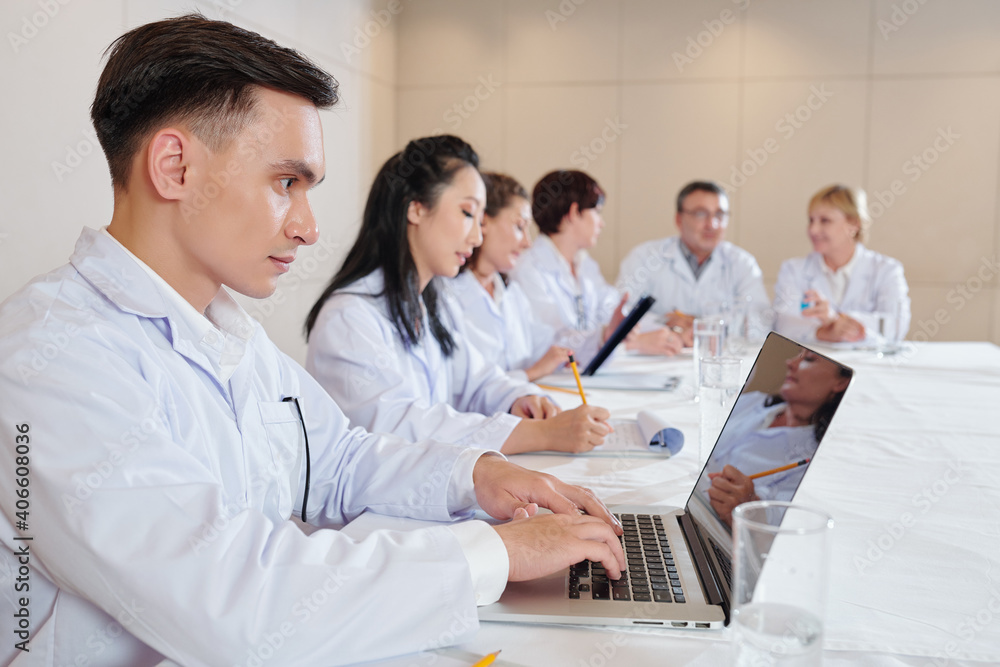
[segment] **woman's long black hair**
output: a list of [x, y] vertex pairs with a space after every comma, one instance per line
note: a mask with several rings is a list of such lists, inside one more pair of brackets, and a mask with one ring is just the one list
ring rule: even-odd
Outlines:
[[468, 165], [478, 169], [479, 159], [473, 148], [457, 136], [438, 135], [410, 141], [404, 150], [392, 156], [381, 168], [374, 180], [366, 205], [359, 235], [340, 268], [308, 314], [305, 325], [307, 339], [325, 302], [336, 291], [380, 269], [384, 276], [384, 291], [378, 295], [386, 297], [390, 316], [404, 345], [408, 349], [419, 341], [423, 333], [419, 327], [421, 316], [420, 299], [422, 298], [428, 314], [429, 328], [445, 356], [451, 356], [455, 347], [454, 339], [441, 321], [438, 310], [438, 293], [433, 279], [420, 294], [418, 274], [408, 243], [408, 209], [411, 202], [416, 200], [431, 210], [437, 203], [441, 193], [452, 181], [456, 172]]
[[[834, 393], [822, 404], [818, 407], [811, 419], [814, 432], [814, 437], [817, 443], [821, 441], [846, 391], [846, 389]], [[767, 407], [783, 403], [784, 399], [778, 394], [773, 394], [766, 398], [764, 404]], [[850, 379], [853, 375], [853, 371], [840, 365], [839, 372], [841, 377]]]

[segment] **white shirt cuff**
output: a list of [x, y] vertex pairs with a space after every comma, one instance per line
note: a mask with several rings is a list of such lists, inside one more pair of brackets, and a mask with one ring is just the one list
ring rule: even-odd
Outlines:
[[468, 521], [447, 526], [459, 542], [469, 566], [477, 606], [487, 605], [497, 601], [500, 597], [506, 585], [509, 573], [509, 560], [506, 548], [498, 533], [487, 523], [480, 521]]
[[447, 498], [448, 510], [453, 516], [460, 515], [466, 511], [478, 507], [473, 481], [473, 470], [478, 460], [482, 455], [487, 454], [500, 457], [506, 460], [505, 456], [495, 451], [471, 447], [458, 454], [449, 481]]

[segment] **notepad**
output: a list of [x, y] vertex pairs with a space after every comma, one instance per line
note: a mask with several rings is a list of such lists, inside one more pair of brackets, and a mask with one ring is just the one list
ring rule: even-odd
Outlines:
[[608, 420], [614, 431], [607, 436], [603, 444], [587, 452], [571, 455], [578, 456], [630, 456], [669, 457], [676, 454], [682, 449], [684, 442], [684, 435], [679, 429], [672, 427], [665, 419], [650, 411], [644, 410], [639, 412], [636, 419], [613, 419]]

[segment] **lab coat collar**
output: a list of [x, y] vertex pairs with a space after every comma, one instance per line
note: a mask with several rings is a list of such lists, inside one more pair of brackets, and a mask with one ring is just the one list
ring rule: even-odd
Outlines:
[[471, 269], [460, 272], [454, 280], [454, 288], [459, 291], [468, 292], [482, 298], [487, 303], [493, 311], [498, 312], [498, 308], [502, 303], [506, 290], [506, 286], [500, 274], [495, 272], [492, 277], [494, 291], [492, 295], [488, 292], [484, 288], [478, 278]]
[[[156, 280], [149, 269], [114, 238], [96, 230], [84, 228], [69, 261], [98, 291], [122, 311], [151, 320], [165, 320], [170, 330], [171, 345], [173, 349], [209, 371], [225, 383], [244, 355], [246, 344], [256, 331], [256, 324], [223, 287], [206, 309], [206, 315], [202, 316], [185, 301], [191, 312], [187, 313], [176, 301], [184, 299], [164, 281]], [[216, 334], [213, 322], [222, 334]]]
[[551, 255], [552, 260], [543, 265], [553, 267], [559, 281], [567, 292], [571, 294], [579, 294], [581, 290], [578, 278], [574, 279], [573, 270], [575, 268], [577, 277], [581, 275], [582, 264], [587, 255], [586, 250], [581, 250], [575, 255], [572, 267], [548, 235], [542, 234], [534, 242], [538, 247], [540, 253]]

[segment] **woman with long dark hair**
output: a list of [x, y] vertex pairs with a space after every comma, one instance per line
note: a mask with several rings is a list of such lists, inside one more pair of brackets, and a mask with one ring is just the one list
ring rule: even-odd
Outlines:
[[542, 450], [585, 451], [602, 443], [609, 430], [606, 409], [585, 406], [563, 413], [533, 385], [508, 377], [497, 365], [487, 362], [466, 338], [463, 319], [455, 304], [443, 294], [438, 282], [443, 277], [454, 277], [482, 240], [480, 227], [485, 201], [485, 188], [478, 171], [478, 156], [468, 144], [454, 136], [442, 135], [414, 140], [384, 164], [377, 175], [368, 198], [359, 235], [342, 266], [310, 312], [306, 324], [309, 343], [306, 366], [354, 423], [373, 431], [391, 432], [412, 440], [428, 438], [497, 449], [507, 453]]

